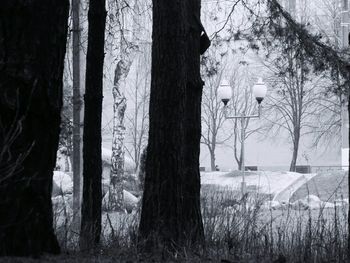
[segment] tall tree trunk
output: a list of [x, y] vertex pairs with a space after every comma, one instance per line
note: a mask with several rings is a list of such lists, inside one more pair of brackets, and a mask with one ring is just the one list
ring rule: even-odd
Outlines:
[[[186, 33], [187, 37], [186, 64], [186, 69], [187, 79], [185, 93], [185, 115], [183, 127], [185, 131], [184, 136], [184, 172], [182, 180], [185, 190], [184, 195], [183, 236], [184, 240], [180, 240], [180, 244], [185, 245], [187, 243], [193, 246], [203, 245], [204, 241], [204, 230], [200, 206], [200, 190], [201, 184], [199, 168], [200, 164], [199, 160], [200, 154], [201, 122], [201, 110], [202, 94], [204, 82], [202, 80], [200, 74], [200, 37], [202, 29], [200, 22], [200, 18], [201, 0], [190, 0], [186, 1]], [[214, 140], [214, 154], [216, 141]]]
[[105, 0], [90, 0], [89, 6], [88, 19], [89, 24], [86, 75], [85, 109], [84, 120], [83, 149], [83, 191], [82, 214], [80, 241], [80, 246], [81, 250], [90, 249], [94, 248], [100, 242], [101, 222], [102, 182], [101, 133], [101, 124], [103, 91], [103, 72], [104, 50], [104, 37], [106, 17]]
[[67, 33], [67, 26], [69, 2], [60, 0], [43, 0], [23, 1], [5, 0], [1, 2], [0, 11], [0, 117], [2, 131], [0, 137], [0, 215], [0, 256], [23, 256], [32, 255], [37, 256], [43, 253], [59, 253], [60, 249], [54, 233], [52, 222], [52, 210], [51, 195], [53, 170], [55, 166], [59, 137], [62, 102], [62, 82]]
[[72, 154], [73, 174], [73, 229], [78, 232], [80, 231], [81, 203], [82, 172], [82, 140], [83, 128], [81, 124], [82, 118], [82, 107], [83, 105], [81, 96], [80, 73], [80, 52], [81, 48], [80, 37], [80, 0], [72, 0], [72, 21], [73, 27], [72, 36], [72, 62], [73, 84], [73, 125], [72, 129], [73, 135], [73, 150]]
[[[134, 20], [132, 30], [132, 40], [128, 43], [125, 35], [124, 28], [121, 28], [120, 45], [120, 59], [116, 66], [114, 78], [113, 93], [114, 104], [113, 109], [113, 125], [112, 148], [110, 184], [108, 202], [109, 209], [116, 210], [124, 210], [123, 202], [124, 200], [123, 192], [124, 184], [124, 173], [125, 151], [124, 138], [125, 140], [125, 125], [124, 121], [127, 104], [126, 103], [126, 98], [122, 89], [125, 87], [125, 81], [129, 73], [137, 47], [133, 41], [135, 41], [135, 28], [137, 24], [137, 20]], [[133, 9], [135, 13], [138, 13], [138, 0], [134, 0]]]
[[[349, 147], [348, 160], [348, 198], [350, 201], [350, 176], [349, 169], [350, 159], [350, 149]], [[350, 88], [348, 85], [347, 93], [345, 96], [347, 97], [347, 101], [348, 119], [350, 116]], [[350, 235], [348, 234], [348, 254], [348, 258], [350, 258]], [[350, 222], [350, 206], [348, 206], [348, 228], [349, 230]], [[350, 68], [348, 68], [349, 74], [350, 75]], [[349, 42], [350, 40], [350, 33], [349, 35]], [[349, 79], [350, 77], [350, 76], [348, 76]]]
[[139, 229], [141, 240], [146, 241], [146, 248], [154, 249], [159, 246], [169, 248], [176, 246], [195, 245], [202, 242], [204, 236], [200, 210], [200, 176], [199, 171], [200, 121], [202, 83], [199, 73], [199, 47], [200, 29], [199, 16], [200, 4], [198, 0], [184, 1], [165, 1], [153, 0], [152, 78], [151, 84], [149, 138], [147, 153], [145, 186], [140, 225]]
[[125, 128], [124, 121], [126, 106], [126, 99], [121, 89], [121, 84], [124, 83], [130, 69], [131, 63], [130, 63], [124, 59], [124, 55], [122, 58], [117, 64], [114, 75], [113, 96], [114, 101], [113, 108], [113, 130], [112, 147], [111, 166], [110, 183], [108, 203], [109, 209], [116, 210], [123, 209], [123, 191], [124, 169], [125, 147], [124, 148]]

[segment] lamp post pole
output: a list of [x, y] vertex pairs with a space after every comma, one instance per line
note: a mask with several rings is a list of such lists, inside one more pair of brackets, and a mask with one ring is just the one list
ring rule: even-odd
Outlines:
[[242, 178], [241, 190], [243, 195], [244, 195], [246, 187], [245, 178], [245, 126], [245, 118], [241, 118], [241, 156], [242, 154], [241, 161], [241, 169], [243, 173]]
[[246, 191], [245, 172], [245, 124], [247, 119], [254, 118], [260, 118], [261, 114], [261, 103], [265, 96], [267, 91], [267, 87], [266, 87], [263, 82], [260, 78], [258, 82], [253, 88], [253, 92], [258, 103], [258, 113], [253, 115], [246, 115], [228, 116], [227, 109], [227, 103], [231, 98], [232, 94], [232, 90], [230, 86], [227, 82], [222, 83], [219, 88], [218, 92], [219, 96], [224, 104], [224, 115], [225, 119], [241, 119], [241, 164], [242, 178], [241, 187], [242, 195], [244, 195]]
[[243, 195], [244, 195], [246, 191], [245, 172], [245, 123], [247, 119], [254, 118], [260, 118], [261, 114], [261, 101], [259, 102], [258, 100], [258, 114], [250, 115], [242, 115], [232, 116], [228, 116], [227, 111], [227, 103], [224, 107], [224, 115], [225, 119], [240, 119], [241, 121], [241, 167], [242, 175], [241, 190]]

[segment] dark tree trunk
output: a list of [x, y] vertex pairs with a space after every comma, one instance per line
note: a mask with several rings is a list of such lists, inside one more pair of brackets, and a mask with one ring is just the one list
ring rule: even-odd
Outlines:
[[152, 249], [160, 246], [169, 248], [173, 246], [197, 245], [203, 241], [203, 228], [200, 210], [200, 192], [199, 153], [201, 128], [200, 123], [202, 84], [199, 73], [199, 40], [200, 36], [199, 15], [200, 5], [198, 0], [184, 1], [165, 1], [153, 0], [153, 34], [152, 57], [152, 75], [150, 105], [150, 116], [149, 139], [147, 153], [145, 187], [139, 232], [141, 240], [147, 241], [146, 247]]
[[2, 0], [0, 8], [0, 120], [1, 128], [0, 143], [0, 256], [25, 256], [29, 255], [38, 256], [43, 253], [59, 253], [60, 249], [54, 233], [52, 222], [52, 210], [51, 195], [53, 170], [55, 166], [60, 130], [60, 116], [62, 105], [62, 83], [65, 51], [66, 47], [67, 26], [69, 2], [60, 0], [40, 0], [26, 1]]
[[[348, 116], [350, 116], [350, 87], [348, 87], [347, 94], [346, 93], [347, 101]], [[350, 174], [348, 171], [348, 198], [350, 201]], [[348, 234], [348, 258], [350, 258], [350, 234]], [[348, 206], [348, 229], [350, 229], [350, 206]], [[350, 158], [350, 150], [349, 148], [348, 163], [348, 168], [349, 170]], [[350, 35], [349, 36], [350, 38]]]
[[[200, 177], [199, 166], [201, 127], [201, 107], [203, 86], [203, 82], [200, 75], [200, 39], [201, 29], [199, 25], [200, 17], [200, 0], [185, 1], [186, 5], [187, 24], [186, 33], [187, 37], [186, 68], [187, 79], [185, 92], [184, 143], [184, 147], [185, 151], [183, 156], [185, 168], [182, 182], [185, 188], [183, 204], [184, 214], [183, 221], [184, 225], [182, 230], [184, 241], [191, 245], [202, 245], [204, 241], [204, 231], [200, 207]], [[214, 145], [214, 155], [216, 141], [213, 139]]]
[[215, 165], [216, 161], [215, 156], [215, 151], [211, 150], [210, 152], [209, 150], [210, 155], [211, 171], [216, 171], [216, 163]]
[[243, 150], [244, 150], [242, 146], [243, 142], [242, 140], [241, 144], [240, 153], [239, 159], [238, 166], [239, 171], [242, 171], [243, 159], [243, 154], [244, 156]]
[[83, 152], [83, 191], [82, 214], [80, 241], [80, 250], [91, 249], [97, 246], [100, 240], [101, 224], [102, 181], [101, 138], [101, 124], [103, 91], [103, 72], [105, 23], [106, 19], [105, 0], [90, 0], [88, 16], [89, 25], [86, 74], [85, 108], [84, 117]]
[[[347, 101], [348, 119], [350, 116], [350, 85], [349, 83], [347, 87], [347, 92], [345, 93], [346, 99], [347, 97]], [[350, 200], [350, 174], [348, 171], [348, 197]], [[350, 234], [348, 234], [348, 243], [347, 247], [348, 251], [348, 258], [350, 258]], [[350, 205], [348, 208], [348, 229], [350, 229]], [[350, 64], [347, 68], [348, 72], [348, 80], [350, 83]], [[350, 150], [349, 148], [348, 163], [348, 168], [349, 170], [350, 158]], [[350, 44], [350, 32], [349, 34], [349, 46]]]
[[293, 149], [292, 158], [290, 166], [290, 171], [295, 172], [296, 170], [296, 166], [298, 154], [299, 145], [300, 137], [300, 128], [298, 131], [298, 129], [294, 132]]

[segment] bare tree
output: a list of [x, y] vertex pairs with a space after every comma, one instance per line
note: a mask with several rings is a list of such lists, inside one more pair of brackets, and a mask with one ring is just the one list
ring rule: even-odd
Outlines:
[[340, 145], [341, 141], [341, 121], [342, 115], [341, 111], [343, 102], [340, 96], [329, 92], [323, 92], [323, 95], [318, 97], [318, 99], [315, 103], [315, 111], [313, 115], [313, 119], [310, 124], [309, 131], [308, 133], [313, 136], [313, 141], [312, 146], [315, 147], [319, 146], [322, 142], [322, 146], [326, 149], [330, 146], [334, 146], [335, 143]]
[[150, 80], [150, 52], [149, 45], [144, 45], [138, 57], [135, 66], [135, 78], [127, 91], [126, 91], [129, 99], [130, 111], [127, 112], [126, 116], [129, 141], [125, 146], [127, 152], [135, 164], [135, 173], [138, 171], [141, 155], [147, 143], [148, 121], [149, 92]]
[[[299, 144], [301, 137], [308, 134], [315, 136], [314, 145], [323, 138], [325, 139], [328, 132], [339, 132], [340, 102], [336, 95], [327, 92], [336, 86], [341, 87], [339, 73], [336, 69], [326, 70], [317, 75], [312, 72], [312, 60], [307, 51], [302, 48], [300, 39], [297, 35], [285, 30], [272, 41], [274, 48], [268, 48], [270, 53], [262, 62], [270, 73], [270, 85], [272, 91], [267, 101], [269, 108], [274, 110], [269, 114], [270, 128], [274, 126], [274, 131], [278, 132], [282, 129], [286, 131], [292, 144], [292, 158], [290, 166], [290, 171], [295, 171], [299, 149]], [[304, 0], [296, 12], [291, 10], [292, 16], [299, 20], [305, 25], [311, 20], [309, 8]]]
[[205, 83], [203, 91], [202, 112], [201, 120], [202, 124], [201, 143], [207, 147], [210, 155], [211, 171], [216, 171], [216, 162], [215, 153], [217, 145], [224, 144], [231, 136], [223, 136], [222, 132], [225, 119], [222, 108], [221, 101], [218, 97], [217, 90], [222, 80], [224, 72], [224, 67], [218, 58], [215, 57], [215, 52], [211, 52], [207, 55], [203, 56], [201, 61], [202, 67], [202, 75], [204, 78]]
[[264, 62], [265, 66], [269, 69], [271, 74], [268, 79], [269, 87], [272, 87], [266, 102], [269, 113], [265, 115], [266, 120], [269, 120], [271, 131], [274, 130], [277, 134], [281, 129], [287, 131], [290, 140], [292, 144], [292, 158], [290, 166], [290, 171], [295, 171], [299, 149], [299, 145], [302, 135], [308, 134], [309, 130], [313, 127], [313, 121], [317, 113], [317, 106], [322, 97], [319, 87], [322, 80], [324, 80], [324, 76], [316, 76], [310, 73], [309, 67], [304, 59], [295, 59], [295, 53], [299, 51], [296, 49], [291, 49], [289, 54], [285, 55], [285, 59], [276, 58], [271, 63]]
[[[234, 116], [241, 115], [246, 116], [256, 114], [258, 109], [257, 104], [253, 95], [252, 88], [255, 83], [256, 79], [253, 74], [246, 61], [241, 61], [232, 66], [230, 78], [230, 84], [232, 88], [232, 97], [229, 109], [230, 109], [229, 114]], [[261, 125], [249, 118], [243, 119], [232, 119], [232, 129], [234, 158], [238, 166], [238, 169], [241, 170], [242, 166], [243, 149], [242, 147], [242, 129], [244, 129], [244, 136], [243, 140], [245, 140], [252, 135], [261, 131]]]
[[[318, 114], [316, 115], [313, 132], [314, 137], [313, 146], [318, 146], [321, 142], [326, 148], [334, 143], [339, 144], [341, 139], [341, 109], [345, 99], [341, 95], [330, 92], [334, 88], [340, 89], [343, 84], [344, 86], [344, 80], [341, 76], [339, 70], [330, 70], [323, 86], [323, 94], [318, 103]], [[333, 48], [340, 51], [343, 46], [347, 45], [345, 38], [346, 36], [341, 37], [341, 28], [342, 4], [340, 4], [339, 0], [320, 0], [321, 8], [319, 14], [312, 14], [312, 18], [315, 22], [313, 23], [316, 28]]]

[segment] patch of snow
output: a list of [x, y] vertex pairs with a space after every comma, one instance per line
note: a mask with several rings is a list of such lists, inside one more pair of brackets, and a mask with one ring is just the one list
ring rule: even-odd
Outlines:
[[320, 199], [318, 196], [313, 195], [309, 195], [305, 197], [305, 198], [297, 200], [297, 201], [293, 203], [293, 207], [297, 210], [300, 206], [301, 207], [305, 209], [312, 209], [310, 210], [318, 209], [329, 208], [333, 208], [341, 206], [347, 205], [346, 201], [342, 200], [337, 200], [333, 203], [329, 202], [325, 202], [321, 200]]
[[324, 204], [322, 206], [325, 208], [334, 208], [336, 206], [340, 206], [336, 204], [336, 205], [332, 203], [328, 202], [321, 202]]
[[[137, 207], [138, 203], [140, 200], [140, 198], [138, 198], [129, 192], [125, 190], [123, 190], [124, 200], [125, 209], [128, 211], [132, 211], [133, 210]], [[102, 205], [103, 207], [107, 207], [108, 205], [107, 206], [109, 199], [109, 192], [108, 190], [104, 197], [102, 201]]]
[[282, 207], [281, 203], [277, 201], [266, 201], [263, 206], [263, 208], [267, 209], [271, 209], [275, 210], [283, 208]]
[[71, 193], [73, 192], [73, 182], [71, 176], [61, 171], [54, 171], [53, 178], [54, 190], [56, 186], [57, 188], [58, 186], [58, 191], [53, 191], [53, 195], [55, 195]]
[[[262, 171], [258, 171], [253, 174], [246, 174], [245, 179], [246, 184], [248, 189], [251, 185], [251, 187], [256, 187], [259, 193], [263, 193], [276, 195], [291, 185], [297, 180], [304, 175], [299, 173], [289, 172], [276, 172]], [[201, 184], [212, 184], [226, 187], [230, 187], [234, 189], [239, 189], [242, 181], [242, 176], [231, 176], [226, 172], [212, 172], [208, 173], [201, 173]]]
[[321, 208], [322, 204], [322, 202], [318, 196], [313, 195], [309, 195], [307, 196], [303, 199], [302, 200], [302, 201], [306, 206], [307, 204], [310, 209], [317, 209]]
[[342, 199], [338, 199], [334, 200], [335, 204], [340, 206], [345, 205], [349, 205], [349, 198], [346, 198]]
[[294, 193], [296, 191], [303, 185], [313, 178], [315, 175], [316, 177], [316, 173], [312, 174], [302, 174], [291, 172], [287, 172], [287, 174], [293, 175], [297, 174], [298, 176], [298, 178], [292, 182], [290, 184], [280, 191], [276, 193], [273, 199], [274, 200], [288, 203], [290, 199]]
[[123, 190], [124, 200], [125, 205], [126, 207], [135, 208], [139, 200], [138, 198], [129, 192], [125, 190]]
[[306, 210], [311, 209], [309, 210], [324, 209], [332, 209], [336, 207], [341, 207], [346, 206], [348, 205], [347, 200], [335, 200], [335, 202], [334, 203], [330, 202], [325, 202], [321, 200], [318, 196], [313, 195], [309, 195], [304, 198], [297, 200], [294, 202], [289, 203], [284, 201], [280, 202], [275, 200], [270, 201], [266, 201], [263, 206], [264, 209], [271, 209], [273, 210], [286, 209], [290, 208], [296, 210]]

